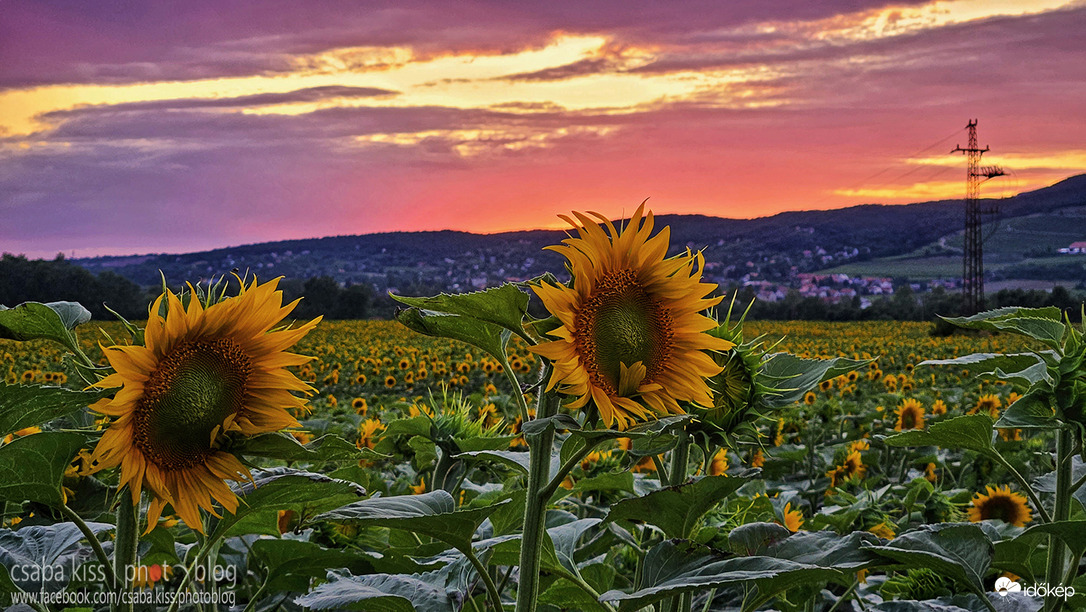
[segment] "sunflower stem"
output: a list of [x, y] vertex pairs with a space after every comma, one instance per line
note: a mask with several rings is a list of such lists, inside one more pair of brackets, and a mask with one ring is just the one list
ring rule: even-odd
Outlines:
[[1012, 464], [999, 453], [989, 455], [1007, 470], [1016, 479], [1023, 488], [1031, 501], [1037, 509], [1043, 523], [1050, 523], [1053, 519], [1043, 504], [1030, 484]]
[[114, 559], [114, 574], [119, 595], [119, 603], [114, 607], [121, 612], [131, 612], [133, 608], [132, 600], [133, 584], [129, 578], [134, 577], [135, 572], [138, 543], [138, 518], [136, 510], [136, 505], [130, 498], [130, 489], [126, 486], [118, 493], [120, 498], [116, 515], [116, 533]]
[[96, 536], [83, 519], [66, 505], [62, 504], [60, 508], [61, 513], [73, 523], [74, 523], [81, 532], [85, 536], [99, 561], [103, 564], [109, 588], [115, 590], [117, 589], [117, 582], [114, 567], [109, 558], [105, 552]]
[[489, 597], [495, 612], [502, 612], [503, 608], [500, 593], [492, 578], [486, 565], [477, 557], [470, 545], [460, 550], [476, 570], [485, 585]]
[[670, 486], [676, 486], [686, 482], [690, 451], [690, 442], [689, 435], [685, 427], [680, 429], [679, 436], [676, 446], [673, 452], [670, 479]]
[[[1067, 459], [1073, 449], [1072, 432], [1063, 427], [1057, 432], [1055, 503], [1052, 520], [1057, 521], [1064, 521], [1070, 518], [1071, 504], [1072, 464]], [[1047, 584], [1061, 584], [1064, 576], [1064, 569], [1067, 559], [1062, 541], [1053, 535], [1049, 539], [1049, 553], [1046, 577]], [[1050, 594], [1045, 599], [1045, 610], [1058, 611], [1063, 605], [1062, 598]]]
[[[542, 496], [543, 488], [548, 481], [551, 455], [555, 434], [554, 427], [547, 427], [542, 433], [524, 436], [529, 446], [529, 469], [525, 505], [524, 523], [520, 556], [520, 569], [517, 595], [516, 612], [535, 612], [538, 597], [540, 566], [543, 540], [545, 535], [545, 522], [547, 498]], [[540, 393], [537, 414], [537, 418], [545, 418], [557, 413], [560, 400], [555, 393]]]
[[579, 450], [564, 463], [546, 486], [540, 492], [540, 496], [545, 499], [549, 500], [568, 474], [603, 441], [602, 440], [590, 443], [586, 441], [585, 446]]

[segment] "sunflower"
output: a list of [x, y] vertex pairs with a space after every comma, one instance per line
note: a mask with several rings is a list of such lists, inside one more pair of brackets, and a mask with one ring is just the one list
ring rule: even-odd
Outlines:
[[787, 502], [783, 510], [783, 524], [789, 531], [794, 533], [797, 532], [804, 523], [803, 513], [800, 510], [791, 508], [791, 502]]
[[708, 473], [711, 476], [716, 476], [724, 474], [727, 472], [729, 466], [726, 451], [723, 449], [719, 449], [713, 456], [710, 462]]
[[813, 405], [816, 401], [816, 396], [814, 392], [809, 391], [804, 394], [803, 400], [806, 405]]
[[[305, 401], [290, 392], [313, 393], [313, 389], [284, 368], [305, 364], [312, 358], [285, 352], [317, 325], [320, 317], [298, 327], [275, 327], [295, 308], [297, 301], [284, 305], [277, 279], [260, 285], [254, 279], [247, 287], [243, 281], [238, 295], [205, 307], [193, 291], [187, 310], [177, 295], [167, 290], [152, 304], [144, 334], [144, 345], [120, 345], [103, 349], [115, 372], [92, 386], [102, 388], [122, 387], [112, 399], [99, 400], [91, 409], [113, 419], [93, 451], [94, 471], [121, 466], [120, 484], [129, 486], [133, 503], [138, 504], [145, 484], [153, 495], [147, 515], [147, 527], [153, 527], [168, 502], [191, 529], [202, 531], [199, 507], [214, 513], [212, 498], [233, 514], [239, 502], [224, 480], [252, 479], [248, 471], [234, 455], [218, 449], [229, 431], [249, 436], [299, 425], [288, 410], [305, 410]], [[169, 314], [159, 315], [165, 301]]]
[[903, 401], [896, 411], [897, 418], [897, 422], [895, 426], [895, 431], [901, 431], [913, 429], [923, 429], [925, 425], [925, 410], [922, 404], [917, 400], [912, 398], [908, 398]]
[[720, 302], [720, 298], [707, 298], [717, 285], [701, 282], [702, 255], [687, 253], [666, 259], [670, 231], [667, 227], [650, 239], [653, 226], [652, 212], [642, 220], [643, 202], [621, 233], [604, 216], [590, 213], [605, 224], [607, 233], [589, 217], [575, 212], [577, 221], [561, 216], [577, 230], [578, 236], [565, 239], [562, 245], [547, 247], [566, 257], [573, 278], [572, 287], [541, 282], [531, 288], [561, 324], [551, 334], [559, 339], [532, 347], [532, 351], [549, 359], [554, 368], [547, 387], [575, 397], [567, 407], [577, 410], [592, 401], [607, 427], [625, 428], [636, 420], [650, 420], [654, 415], [681, 414], [680, 400], [711, 407], [712, 397], [706, 379], [722, 370], [704, 350], [729, 350], [734, 343], [703, 333], [716, 327], [715, 321], [698, 313]]
[[890, 523], [886, 521], [881, 522], [868, 528], [867, 531], [883, 539], [895, 539], [896, 534]]
[[825, 474], [831, 479], [830, 490], [845, 482], [849, 481], [862, 479], [866, 473], [866, 467], [862, 461], [862, 456], [859, 450], [852, 450], [848, 454], [843, 464], [832, 469]]
[[1027, 503], [1026, 497], [1019, 493], [1012, 492], [1008, 486], [996, 487], [990, 485], [985, 488], [987, 494], [975, 493], [972, 500], [972, 506], [968, 510], [970, 522], [978, 522], [988, 519], [1000, 519], [1006, 523], [1021, 527], [1032, 520], [1031, 510]]
[[361, 397], [357, 397], [352, 400], [352, 407], [356, 413], [362, 416], [366, 415], [368, 408], [368, 404], [366, 399]]
[[932, 415], [936, 416], [943, 415], [947, 413], [947, 407], [945, 403], [942, 399], [937, 399], [933, 404], [931, 409]]
[[969, 415], [987, 412], [993, 419], [997, 419], [1000, 415], [1000, 410], [1002, 406], [1002, 401], [997, 395], [991, 394], [981, 395], [974, 407], [968, 411]]

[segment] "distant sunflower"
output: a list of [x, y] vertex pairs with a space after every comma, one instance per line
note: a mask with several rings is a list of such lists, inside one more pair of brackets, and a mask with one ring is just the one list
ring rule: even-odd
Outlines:
[[947, 407], [945, 403], [942, 399], [937, 399], [933, 404], [931, 409], [932, 415], [936, 416], [943, 415], [947, 413]]
[[804, 394], [803, 400], [806, 405], [813, 405], [816, 401], [816, 396], [814, 392], [809, 391]]
[[923, 429], [925, 425], [925, 410], [922, 404], [917, 400], [912, 398], [908, 398], [903, 401], [896, 411], [897, 419], [895, 427], [895, 431], [903, 431], [913, 429]]
[[993, 419], [997, 419], [1000, 415], [1000, 410], [1002, 406], [1002, 401], [997, 395], [991, 394], [987, 394], [980, 397], [974, 407], [968, 411], [969, 415], [987, 412]]
[[607, 232], [585, 215], [576, 212], [577, 223], [565, 216], [561, 217], [576, 228], [578, 236], [564, 240], [563, 245], [548, 247], [566, 257], [573, 279], [572, 287], [543, 282], [532, 287], [547, 308], [562, 324], [550, 334], [559, 339], [537, 345], [530, 350], [551, 360], [554, 369], [547, 386], [576, 397], [567, 407], [578, 410], [593, 401], [606, 426], [624, 428], [638, 420], [651, 420], [656, 415], [681, 414], [680, 400], [711, 407], [712, 397], [706, 379], [722, 370], [704, 350], [730, 350], [734, 343], [704, 333], [717, 326], [713, 320], [698, 313], [718, 303], [721, 299], [705, 297], [717, 286], [701, 282], [702, 255], [682, 254], [666, 259], [670, 233], [668, 227], [650, 238], [654, 223], [651, 211], [642, 221], [643, 203], [635, 212], [627, 227], [621, 233], [603, 216], [590, 212], [607, 226]]
[[710, 462], [708, 473], [711, 476], [716, 476], [725, 474], [729, 467], [726, 450], [720, 448], [713, 456]]
[[791, 502], [787, 502], [783, 510], [783, 516], [784, 520], [783, 525], [791, 532], [797, 532], [804, 523], [803, 513], [800, 510], [791, 508]]
[[[255, 278], [247, 287], [243, 282], [238, 295], [206, 307], [194, 293], [187, 310], [176, 295], [167, 290], [151, 307], [142, 345], [122, 345], [105, 348], [105, 355], [116, 372], [93, 385], [102, 388], [122, 387], [113, 398], [99, 401], [91, 408], [113, 419], [92, 453], [92, 472], [121, 465], [120, 485], [129, 485], [133, 503], [138, 504], [145, 484], [153, 495], [147, 514], [148, 528], [154, 527], [165, 505], [169, 502], [190, 528], [202, 532], [199, 507], [214, 513], [212, 498], [233, 514], [239, 502], [224, 480], [252, 479], [248, 471], [234, 455], [218, 449], [226, 433], [235, 432], [249, 436], [299, 425], [288, 410], [305, 411], [305, 401], [290, 392], [312, 393], [313, 389], [285, 368], [307, 363], [312, 358], [285, 352], [315, 327], [320, 317], [298, 327], [277, 327], [298, 302], [284, 305], [277, 279], [258, 286]], [[164, 299], [169, 307], [167, 316], [159, 315]]]
[[990, 485], [986, 487], [986, 494], [975, 493], [972, 500], [972, 506], [968, 510], [970, 522], [978, 522], [988, 519], [999, 519], [1006, 523], [1021, 527], [1032, 520], [1032, 512], [1027, 502], [1026, 497], [1019, 493], [1012, 492], [1008, 486], [994, 487]]

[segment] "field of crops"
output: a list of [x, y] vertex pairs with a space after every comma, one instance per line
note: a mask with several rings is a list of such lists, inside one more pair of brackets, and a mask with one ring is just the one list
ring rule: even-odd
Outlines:
[[[997, 417], [1025, 390], [993, 377], [975, 377], [964, 368], [920, 366], [922, 361], [978, 353], [1018, 353], [1041, 345], [1012, 333], [931, 337], [927, 323], [747, 322], [744, 336], [803, 358], [860, 360], [861, 368], [827, 378], [797, 400], [753, 421], [754, 434], [728, 444], [692, 445], [686, 458], [688, 484], [677, 487], [658, 471], [675, 463], [674, 435], [654, 438], [657, 448], [645, 449], [617, 435], [580, 455], [547, 503], [548, 542], [538, 604], [549, 610], [634, 610], [654, 601], [657, 609], [926, 610], [937, 597], [950, 610], [989, 610], [975, 594], [992, 591], [999, 576], [1038, 584], [1047, 560], [1044, 543], [1031, 549], [1015, 538], [1031, 525], [1036, 508], [1022, 493], [1014, 471], [1029, 480], [1052, 471], [1052, 433], [1030, 429], [999, 429], [992, 447], [1005, 462], [970, 444], [887, 445], [883, 437], [907, 430], [925, 431], [964, 414]], [[365, 488], [370, 499], [451, 495], [452, 506], [439, 508], [430, 527], [409, 507], [398, 525], [395, 520], [330, 521], [320, 504], [289, 496], [248, 516], [249, 529], [225, 532], [215, 565], [236, 568], [225, 588], [250, 609], [338, 608], [342, 601], [320, 588], [327, 570], [387, 577], [388, 582], [355, 599], [353, 610], [483, 610], [489, 588], [511, 591], [522, 512], [522, 505], [529, 457], [515, 392], [499, 359], [463, 342], [421, 335], [390, 321], [322, 322], [293, 350], [316, 358], [292, 370], [316, 390], [291, 435], [312, 451], [286, 460], [254, 450], [253, 466], [301, 468]], [[75, 385], [70, 365], [57, 345], [38, 340], [19, 343], [0, 340], [0, 370], [9, 385]], [[171, 579], [156, 568], [185, 566], [185, 551], [203, 538], [166, 514], [139, 550], [145, 589], [167, 588]], [[706, 587], [689, 588], [702, 568], [769, 551], [778, 558], [806, 561], [806, 574], [790, 567], [754, 566], [745, 574], [710, 576]], [[984, 543], [971, 532], [946, 541], [916, 538], [896, 557], [863, 555], [864, 548], [923, 534], [934, 527], [984, 520]], [[93, 508], [112, 481], [79, 474], [79, 456], [64, 478], [66, 504], [78, 512]], [[14, 533], [55, 520], [41, 504], [7, 504], [2, 523]], [[120, 323], [81, 327], [84, 350], [103, 365], [99, 343], [109, 345], [127, 334]], [[541, 362], [516, 335], [508, 345], [506, 362], [525, 382], [537, 378]], [[672, 598], [622, 596], [653, 584], [646, 567], [660, 573], [656, 585], [683, 584]], [[471, 541], [491, 580], [482, 581], [465, 562], [458, 540]], [[1025, 609], [1040, 599], [988, 598], [997, 605], [1014, 600]], [[8, 436], [8, 443], [40, 431], [34, 426]], [[347, 460], [342, 440], [366, 455]], [[991, 541], [995, 551], [961, 560]], [[525, 398], [530, 406], [540, 388], [529, 388]], [[728, 483], [695, 491], [696, 483]], [[86, 426], [92, 414], [70, 417]], [[672, 500], [652, 497], [679, 490]], [[960, 564], [946, 570], [945, 556]]]

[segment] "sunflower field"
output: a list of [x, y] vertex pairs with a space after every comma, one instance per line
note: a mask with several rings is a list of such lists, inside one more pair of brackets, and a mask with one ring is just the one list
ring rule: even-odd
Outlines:
[[[295, 321], [274, 280], [165, 289], [144, 321], [88, 322], [90, 313], [74, 302], [26, 303], [0, 312], [0, 605], [37, 610], [270, 610], [687, 612], [693, 610], [881, 611], [1086, 610], [1082, 557], [1086, 547], [1086, 465], [1082, 464], [1086, 398], [1086, 341], [1057, 309], [1002, 309], [954, 320], [963, 334], [934, 338], [927, 322], [774, 323], [744, 320], [743, 309], [701, 280], [697, 253], [666, 257], [669, 235], [639, 209], [624, 229], [575, 212], [571, 237], [553, 248], [567, 259], [568, 283], [551, 276], [471, 294], [405, 297], [396, 321]], [[531, 299], [538, 299], [551, 316], [539, 320], [527, 314]]]

